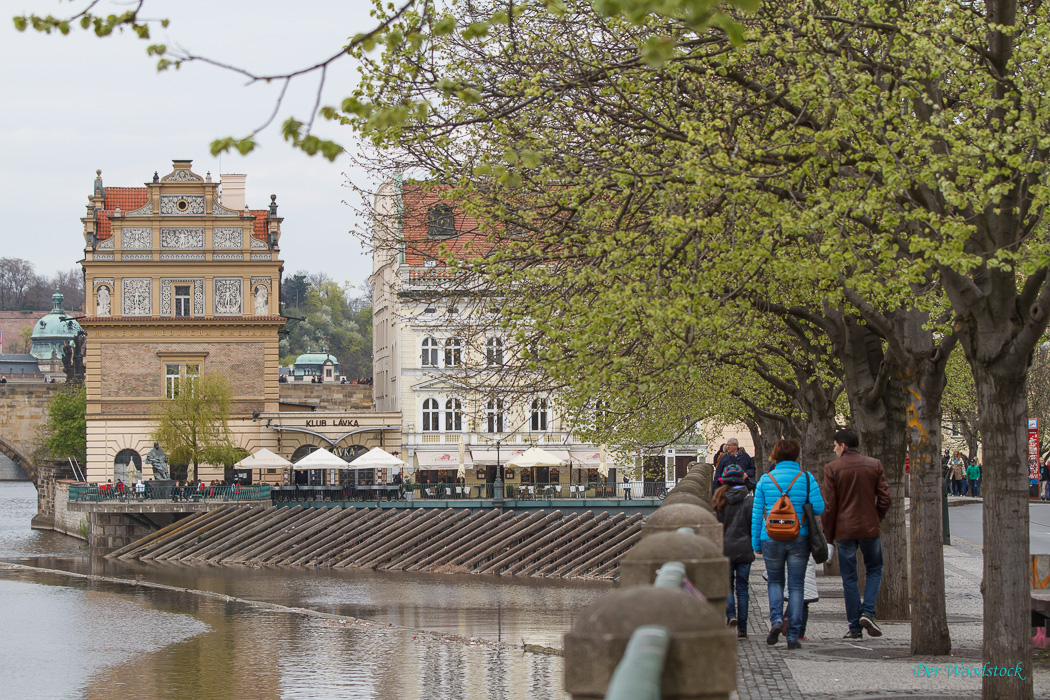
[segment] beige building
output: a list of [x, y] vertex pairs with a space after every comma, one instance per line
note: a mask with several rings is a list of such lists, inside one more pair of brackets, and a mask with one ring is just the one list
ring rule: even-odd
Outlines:
[[[461, 256], [477, 255], [485, 237], [476, 234], [476, 223], [440, 198], [440, 194], [417, 186], [387, 183], [377, 195], [373, 273], [369, 280], [373, 290], [373, 366], [374, 394], [377, 411], [401, 413], [403, 459], [407, 460], [414, 478], [423, 483], [454, 483], [461, 461], [466, 467], [462, 483], [471, 497], [484, 495], [483, 484], [494, 482], [498, 465], [536, 444], [569, 463], [564, 467], [505, 470], [503, 477], [511, 488], [550, 483], [560, 497], [570, 495], [569, 484], [585, 484], [592, 496], [603, 479], [599, 476], [600, 447], [577, 440], [554, 394], [529, 387], [527, 381], [511, 387], [501, 370], [513, 355], [510, 335], [500, 329], [495, 318], [486, 319], [484, 297], [460, 292], [441, 256], [445, 250]], [[610, 464], [609, 484], [617, 484], [616, 465]], [[613, 495], [610, 487], [602, 495]]]
[[[152, 406], [171, 397], [183, 381], [207, 372], [225, 375], [234, 387], [234, 404], [230, 424], [235, 443], [251, 451], [276, 444], [275, 435], [252, 415], [278, 411], [278, 332], [285, 323], [279, 312], [281, 218], [277, 214], [276, 196], [272, 194], [268, 208], [252, 209], [245, 202], [245, 175], [224, 175], [221, 183], [191, 171], [191, 160], [175, 160], [171, 172], [140, 187], [104, 187], [100, 170], [83, 220], [86, 315], [79, 321], [87, 335], [85, 353], [87, 404], [87, 476], [92, 482], [125, 477], [129, 462], [141, 470], [141, 459], [151, 449]], [[204, 481], [224, 478], [222, 465], [203, 466], [198, 477]]]

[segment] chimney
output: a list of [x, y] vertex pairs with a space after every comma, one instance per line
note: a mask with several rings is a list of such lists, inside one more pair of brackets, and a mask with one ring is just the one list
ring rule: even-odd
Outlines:
[[245, 185], [246, 179], [246, 174], [223, 174], [219, 177], [222, 189], [221, 200], [222, 206], [229, 210], [238, 211], [243, 210], [246, 205]]

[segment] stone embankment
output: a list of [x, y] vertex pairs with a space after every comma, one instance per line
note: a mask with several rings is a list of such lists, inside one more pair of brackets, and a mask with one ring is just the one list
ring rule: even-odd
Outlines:
[[642, 516], [603, 512], [562, 515], [561, 511], [526, 513], [487, 511], [472, 513], [463, 509], [423, 510], [230, 506], [188, 517], [107, 555], [114, 558], [189, 564], [261, 566], [300, 566], [450, 573], [467, 573], [600, 579], [613, 579], [621, 558], [641, 536]]

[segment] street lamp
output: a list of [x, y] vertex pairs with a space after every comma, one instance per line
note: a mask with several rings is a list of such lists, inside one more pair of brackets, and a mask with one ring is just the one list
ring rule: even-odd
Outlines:
[[501, 502], [504, 500], [504, 483], [501, 477], [502, 469], [500, 457], [501, 440], [496, 440], [497, 458], [497, 470], [494, 483], [494, 501]]

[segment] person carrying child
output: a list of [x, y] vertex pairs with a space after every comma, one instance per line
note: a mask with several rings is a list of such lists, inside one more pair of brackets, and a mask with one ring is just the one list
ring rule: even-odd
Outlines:
[[723, 540], [723, 553], [729, 560], [730, 566], [729, 570], [730, 582], [726, 609], [727, 627], [737, 627], [737, 639], [747, 639], [747, 630], [750, 569], [755, 556], [751, 546], [751, 517], [754, 499], [746, 484], [749, 477], [741, 465], [731, 464], [722, 473], [722, 484], [715, 492], [711, 502], [724, 529]]

